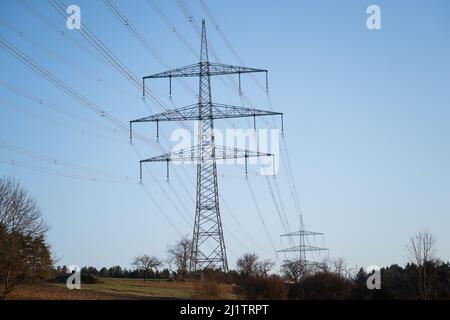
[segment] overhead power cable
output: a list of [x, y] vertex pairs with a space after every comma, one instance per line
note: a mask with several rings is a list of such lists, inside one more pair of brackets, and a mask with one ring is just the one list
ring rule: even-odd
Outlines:
[[[142, 93], [143, 87], [142, 82], [140, 78], [139, 78], [121, 62], [119, 58], [112, 53], [106, 46], [91, 30], [86, 24], [83, 19], [82, 25], [80, 29], [80, 34], [102, 55], [127, 79]], [[65, 10], [66, 6], [62, 1], [56, 0], [48, 0], [48, 2], [65, 20], [68, 16]], [[148, 95], [152, 100], [155, 104], [159, 105], [162, 109], [166, 111], [169, 109], [159, 97], [146, 87], [145, 90], [146, 96]], [[181, 125], [187, 129], [192, 132], [192, 129], [185, 125], [184, 123], [180, 122]]]
[[[127, 29], [155, 59], [159, 63], [165, 68], [170, 69], [172, 68], [165, 58], [161, 55], [158, 51], [147, 39], [134, 25], [129, 18], [124, 15], [117, 6], [112, 0], [102, 0], [105, 4], [111, 11], [122, 23]], [[182, 79], [175, 79], [179, 81], [186, 90], [195, 95], [196, 93], [188, 86], [186, 84]]]
[[92, 182], [97, 182], [117, 184], [138, 184], [138, 181], [121, 181], [90, 176], [74, 174], [72, 174], [44, 167], [31, 164], [21, 161], [9, 158], [0, 157], [0, 162], [6, 164], [13, 166], [17, 166], [42, 173], [74, 179]]
[[7, 149], [38, 160], [44, 161], [53, 165], [58, 166], [64, 167], [92, 174], [106, 177], [111, 179], [115, 179], [121, 181], [134, 181], [129, 177], [124, 175], [120, 175], [102, 170], [94, 169], [81, 165], [71, 162], [63, 160], [36, 152], [28, 150], [0, 140], [0, 148]]
[[270, 234], [267, 228], [266, 224], [259, 206], [258, 201], [256, 197], [250, 182], [248, 178], [247, 181], [247, 182], [249, 190], [255, 206], [257, 212], [264, 229], [266, 235], [269, 240], [270, 243], [273, 250], [276, 251], [276, 248], [274, 244]]
[[[9, 53], [29, 67], [34, 71], [46, 79], [75, 100], [111, 123], [119, 129], [127, 131], [129, 130], [129, 126], [125, 124], [108, 113], [103, 109], [58, 78], [46, 69], [37, 63], [7, 40], [0, 36], [0, 45]], [[145, 142], [155, 145], [152, 141], [138, 134], [135, 137]]]

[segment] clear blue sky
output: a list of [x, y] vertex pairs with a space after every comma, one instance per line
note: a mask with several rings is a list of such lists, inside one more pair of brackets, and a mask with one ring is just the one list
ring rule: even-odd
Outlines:
[[[450, 260], [450, 121], [450, 3], [446, 1], [234, 1], [207, 1], [207, 5], [225, 35], [247, 66], [270, 69], [270, 93], [274, 109], [285, 113], [285, 137], [307, 229], [325, 233], [324, 243], [320, 239], [315, 243], [330, 248], [330, 258], [343, 256], [349, 265], [367, 266], [406, 262], [408, 237], [417, 231], [426, 228], [436, 236], [439, 256], [444, 260]], [[90, 176], [94, 174], [49, 163], [6, 148], [0, 144], [0, 158], [62, 172], [65, 177], [0, 162], [0, 174], [16, 177], [39, 202], [50, 229], [48, 239], [60, 264], [107, 266], [116, 265], [129, 266], [133, 255], [148, 253], [164, 258], [167, 247], [180, 237], [139, 184], [92, 182], [70, 178], [66, 175]], [[111, 124], [71, 98], [0, 47], [1, 79], [44, 100], [42, 104], [33, 102], [0, 85], [0, 141], [56, 159], [137, 179], [139, 157], [129, 143], [127, 130], [114, 132]], [[66, 30], [64, 19], [45, 1], [27, 1], [28, 6], [47, 19], [56, 29], [39, 19], [26, 7], [15, 1], [0, 1], [0, 35], [80, 93], [123, 122], [148, 115], [162, 110], [148, 99], [147, 107], [142, 101], [141, 92], [105, 61], [76, 30]], [[245, 180], [243, 167], [220, 166], [220, 192], [242, 227], [237, 224], [227, 207], [221, 202], [230, 267], [234, 267], [236, 257], [250, 250], [264, 257], [275, 259], [271, 244], [263, 228]], [[179, 38], [198, 50], [200, 41], [175, 1], [156, 1], [157, 5], [170, 22], [169, 27], [145, 0], [116, 1], [117, 6], [172, 67], [195, 63], [198, 59]], [[165, 70], [122, 25], [102, 1], [77, 0], [73, 3], [81, 6], [82, 20], [111, 51], [138, 77]], [[145, 185], [180, 233], [190, 235], [192, 227], [185, 219], [193, 219], [195, 166], [173, 168], [170, 184], [165, 181], [165, 166], [156, 164], [149, 167], [157, 180], [144, 171]], [[287, 246], [278, 236], [284, 232], [264, 177], [250, 175], [249, 180], [255, 191], [263, 217], [277, 250]], [[218, 80], [213, 80], [213, 97], [216, 102], [253, 105], [263, 109], [269, 108], [266, 96], [250, 77], [243, 76], [244, 102], [229, 86]], [[209, 41], [224, 63], [239, 64], [199, 2], [185, 1], [195, 20], [206, 19]], [[195, 97], [177, 82], [173, 84], [173, 101], [168, 100], [167, 81], [152, 81], [151, 88], [167, 106], [182, 106], [194, 103]], [[298, 227], [298, 217], [290, 194], [286, 168], [282, 166], [276, 178], [291, 231]], [[382, 30], [366, 29], [366, 9], [372, 3], [381, 7]], [[134, 146], [144, 158], [162, 153], [155, 145], [135, 141]], [[83, 117], [98, 124], [77, 120], [46, 107], [46, 103], [58, 104], [57, 109]], [[155, 141], [155, 127], [149, 124], [135, 128]], [[161, 124], [162, 129], [168, 137], [178, 124]], [[239, 127], [251, 126], [251, 120], [232, 121]], [[269, 121], [258, 120], [258, 127], [267, 128]], [[189, 80], [187, 85], [196, 89], [196, 80]], [[219, 128], [230, 127], [230, 122], [222, 121]], [[161, 146], [167, 149], [172, 145], [163, 140]], [[265, 77], [255, 75], [262, 84]]]

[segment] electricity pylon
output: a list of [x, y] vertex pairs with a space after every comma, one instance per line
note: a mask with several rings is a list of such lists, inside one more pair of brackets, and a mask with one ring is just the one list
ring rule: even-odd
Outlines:
[[266, 72], [266, 90], [267, 88], [267, 70], [243, 67], [209, 62], [205, 23], [202, 19], [200, 62], [190, 65], [143, 77], [143, 93], [145, 97], [145, 79], [169, 78], [170, 95], [172, 91], [171, 84], [172, 78], [183, 77], [199, 77], [199, 91], [197, 104], [171, 110], [136, 120], [130, 121], [130, 140], [132, 136], [132, 124], [136, 122], [156, 122], [157, 128], [157, 137], [159, 137], [159, 121], [175, 121], [198, 120], [198, 128], [197, 145], [187, 149], [178, 150], [140, 161], [140, 175], [142, 180], [142, 162], [167, 162], [167, 177], [169, 177], [169, 161], [197, 161], [197, 171], [196, 209], [192, 244], [190, 270], [219, 269], [228, 272], [227, 257], [220, 213], [216, 161], [217, 159], [244, 158], [247, 172], [247, 157], [273, 156], [272, 154], [234, 148], [216, 146], [214, 134], [214, 119], [236, 118], [279, 115], [283, 123], [282, 113], [222, 104], [212, 103], [210, 76], [238, 74], [240, 87], [240, 77], [241, 73]]
[[296, 260], [303, 266], [314, 265], [318, 263], [307, 259], [307, 252], [313, 252], [328, 251], [328, 249], [307, 244], [308, 240], [308, 237], [315, 236], [322, 236], [323, 238], [323, 233], [305, 230], [304, 227], [302, 215], [300, 215], [300, 231], [291, 232], [286, 234], [283, 234], [279, 237], [285, 237], [289, 238], [291, 244], [292, 238], [298, 237], [298, 246], [295, 246], [280, 250], [277, 251], [277, 253], [296, 253]]

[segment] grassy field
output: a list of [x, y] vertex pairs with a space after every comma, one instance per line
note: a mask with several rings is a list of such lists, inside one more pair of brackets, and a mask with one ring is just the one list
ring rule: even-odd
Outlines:
[[15, 289], [8, 299], [39, 299], [62, 300], [71, 300], [126, 299], [183, 299], [208, 298], [208, 290], [220, 291], [220, 296], [217, 298], [233, 299], [237, 299], [233, 293], [231, 285], [221, 285], [217, 288], [212, 289], [205, 285], [187, 282], [180, 283], [164, 281], [155, 281], [151, 280], [145, 281], [141, 279], [124, 279], [100, 278], [96, 284], [81, 284], [81, 290], [71, 290], [67, 289], [64, 283], [23, 284]]

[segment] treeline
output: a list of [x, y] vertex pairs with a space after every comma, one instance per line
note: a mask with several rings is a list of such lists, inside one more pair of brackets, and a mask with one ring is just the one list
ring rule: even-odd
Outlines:
[[[80, 269], [81, 279], [82, 283], [86, 283], [91, 284], [96, 282], [100, 278], [122, 278], [141, 279], [145, 279], [146, 277], [158, 280], [168, 280], [174, 277], [173, 276], [169, 269], [165, 268], [160, 271], [156, 270], [155, 271], [151, 270], [146, 275], [144, 270], [136, 269], [132, 269], [122, 268], [121, 266], [103, 267], [99, 269], [90, 265], [89, 267], [84, 267]], [[67, 266], [57, 266], [54, 272], [54, 277], [57, 281], [64, 282], [70, 276], [71, 272], [69, 272]]]
[[347, 297], [355, 299], [398, 299], [402, 300], [409, 299], [450, 299], [450, 262], [433, 261], [426, 262], [426, 266], [413, 263], [409, 263], [404, 267], [395, 264], [381, 269], [381, 290], [367, 290], [366, 282], [368, 274], [361, 268], [352, 281], [352, 290], [350, 296], [343, 295], [344, 298]]
[[[172, 272], [166, 267], [159, 272], [147, 268], [148, 274], [145, 274], [145, 269], [128, 269], [117, 266], [108, 268], [104, 267], [98, 270], [94, 267], [84, 267], [81, 271], [82, 282], [91, 283], [102, 277], [121, 278], [131, 278], [164, 280], [191, 281], [194, 287], [193, 299], [222, 299], [229, 298], [229, 289], [232, 288], [232, 293], [242, 299], [274, 299], [313, 300], [330, 299], [347, 300], [367, 300], [382, 299], [386, 300], [433, 299], [450, 299], [450, 262], [443, 262], [430, 256], [423, 259], [423, 252], [424, 244], [421, 234], [412, 240], [421, 250], [422, 257], [415, 262], [411, 262], [403, 267], [395, 264], [380, 269], [380, 288], [369, 290], [368, 281], [372, 274], [367, 273], [363, 268], [348, 268], [343, 258], [332, 260], [327, 260], [317, 263], [302, 262], [297, 260], [285, 260], [280, 269], [280, 274], [273, 270], [275, 263], [267, 259], [263, 260], [255, 254], [245, 254], [237, 260], [237, 270], [231, 270], [226, 273], [219, 270], [206, 269], [201, 271], [180, 273], [189, 263], [189, 258], [179, 260], [183, 264], [178, 266], [178, 272]], [[62, 274], [66, 274], [65, 268], [56, 268]], [[187, 254], [178, 257], [189, 257]]]
[[[403, 267], [394, 264], [388, 267], [381, 268], [380, 273], [380, 289], [375, 289], [369, 290], [367, 286], [367, 281], [370, 275], [362, 268], [354, 275], [347, 275], [329, 270], [319, 271], [303, 276], [298, 282], [289, 284], [286, 298], [291, 299], [337, 299], [368, 300], [389, 300], [450, 299], [450, 262], [430, 262], [426, 267], [427, 279], [421, 279], [420, 273], [423, 274], [422, 266], [410, 263]], [[423, 290], [424, 284], [429, 286], [425, 291]]]
[[296, 260], [285, 260], [281, 267], [281, 274], [269, 274], [273, 264], [268, 260], [261, 261], [256, 254], [246, 254], [237, 261], [238, 273], [234, 280], [235, 285], [235, 292], [239, 297], [247, 299], [306, 299], [310, 300], [325, 299], [350, 299], [354, 300], [393, 299], [407, 300], [412, 299], [428, 300], [433, 299], [450, 299], [450, 262], [444, 262], [435, 256], [436, 250], [435, 239], [429, 231], [422, 231], [411, 237], [408, 246], [410, 261], [403, 267], [395, 264], [388, 267], [381, 268], [378, 286], [373, 286], [373, 273], [368, 273], [362, 268], [348, 268], [343, 258], [319, 263], [313, 263]]
[[226, 274], [216, 271], [209, 270], [204, 276], [203, 284], [198, 281], [194, 298], [205, 299], [222, 299], [226, 297], [223, 288], [218, 284], [225, 283], [232, 284], [233, 293], [241, 299], [257, 299], [268, 300], [279, 299], [302, 300], [441, 300], [450, 300], [450, 263], [437, 261], [428, 262], [426, 266], [409, 263], [404, 267], [393, 265], [380, 269], [381, 288], [368, 290], [367, 281], [371, 275], [361, 268], [356, 272], [349, 270], [342, 262], [342, 258], [337, 265], [335, 261], [303, 266], [302, 274], [293, 282], [290, 273], [267, 273], [268, 269], [261, 268], [261, 265], [267, 266], [267, 262], [261, 262], [255, 254], [246, 254], [238, 260], [238, 270], [232, 270]]
[[[395, 264], [381, 269], [381, 288], [372, 290], [367, 289], [367, 280], [370, 275], [362, 268], [354, 274], [341, 264], [338, 269], [333, 262], [325, 262], [306, 268], [305, 273], [295, 281], [291, 281], [290, 274], [269, 274], [267, 269], [261, 269], [256, 255], [250, 255], [256, 258], [255, 265], [250, 264], [242, 265], [236, 270], [231, 270], [227, 273], [215, 270], [204, 270], [203, 274], [198, 273], [189, 275], [189, 279], [196, 283], [196, 298], [205, 299], [219, 299], [224, 297], [220, 284], [232, 284], [234, 294], [243, 299], [282, 299], [315, 300], [328, 299], [375, 300], [450, 299], [450, 263], [437, 261], [427, 265], [427, 273], [432, 276], [427, 280], [431, 286], [424, 292], [418, 275], [423, 272], [420, 267], [415, 264], [409, 263], [404, 267]], [[82, 267], [81, 272], [81, 279], [83, 283], [94, 283], [100, 278], [123, 278], [146, 279], [143, 271], [128, 269], [117, 266], [108, 268], [104, 267], [99, 270], [94, 267]], [[171, 280], [175, 278], [175, 274], [166, 268], [159, 272], [150, 272], [149, 277], [158, 280]], [[67, 277], [67, 271], [65, 267], [57, 267], [56, 272], [60, 275], [59, 280], [64, 281]], [[244, 255], [239, 261], [245, 261], [249, 255]]]

